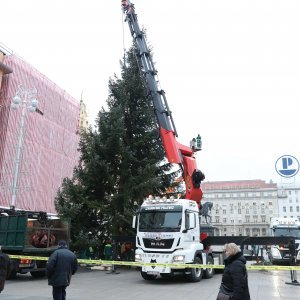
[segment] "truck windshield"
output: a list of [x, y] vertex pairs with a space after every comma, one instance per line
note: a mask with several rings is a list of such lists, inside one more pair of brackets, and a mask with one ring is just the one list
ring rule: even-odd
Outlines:
[[146, 211], [140, 213], [139, 222], [139, 231], [142, 232], [176, 232], [180, 231], [182, 220], [181, 221], [182, 215], [181, 211]]
[[300, 229], [298, 228], [276, 228], [274, 232], [274, 236], [291, 236], [295, 237], [300, 238]]

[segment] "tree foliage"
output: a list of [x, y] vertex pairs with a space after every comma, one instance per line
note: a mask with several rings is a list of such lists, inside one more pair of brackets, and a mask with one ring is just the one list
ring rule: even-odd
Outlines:
[[85, 242], [88, 232], [102, 240], [111, 235], [132, 235], [131, 222], [133, 214], [146, 196], [150, 194], [160, 195], [165, 194], [167, 189], [171, 186], [178, 172], [171, 170], [171, 165], [165, 161], [165, 153], [160, 139], [151, 99], [147, 95], [147, 89], [143, 76], [141, 76], [136, 58], [136, 50], [133, 46], [127, 53], [126, 66], [121, 64], [121, 79], [116, 76], [108, 81], [109, 95], [107, 101], [107, 109], [102, 108], [97, 117], [95, 130], [90, 129], [82, 133], [79, 148], [81, 154], [79, 164], [74, 170], [73, 179], [65, 179], [56, 199], [56, 208], [60, 215], [72, 219], [72, 238], [78, 248]]

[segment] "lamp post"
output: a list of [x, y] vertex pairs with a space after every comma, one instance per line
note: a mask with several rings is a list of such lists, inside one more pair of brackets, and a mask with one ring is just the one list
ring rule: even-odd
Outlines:
[[18, 178], [19, 174], [20, 160], [22, 150], [23, 138], [23, 133], [27, 108], [31, 112], [35, 112], [37, 108], [38, 102], [36, 99], [37, 92], [35, 88], [28, 89], [20, 85], [14, 97], [13, 97], [11, 105], [12, 109], [16, 110], [20, 107], [22, 108], [21, 117], [19, 128], [18, 137], [16, 156], [15, 162], [15, 166], [12, 191], [11, 208], [13, 209], [15, 208]]

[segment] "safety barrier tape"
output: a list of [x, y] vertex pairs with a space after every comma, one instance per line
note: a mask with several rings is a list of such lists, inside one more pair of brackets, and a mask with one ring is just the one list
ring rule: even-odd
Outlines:
[[[208, 265], [198, 264], [193, 264], [159, 263], [150, 263], [138, 262], [118, 261], [96, 260], [82, 259], [78, 259], [79, 264], [98, 265], [107, 265], [130, 266], [134, 266], [138, 267], [145, 266], [151, 266], [177, 268], [204, 268], [204, 269], [208, 268]], [[282, 271], [291, 270], [296, 270], [300, 271], [300, 266], [278, 266], [272, 265], [268, 266], [262, 265], [248, 265], [247, 268], [249, 270], [278, 270]], [[31, 256], [15, 255], [9, 255], [9, 257], [14, 259], [33, 260], [48, 260], [48, 257]], [[209, 265], [209, 269], [224, 269], [224, 265]]]

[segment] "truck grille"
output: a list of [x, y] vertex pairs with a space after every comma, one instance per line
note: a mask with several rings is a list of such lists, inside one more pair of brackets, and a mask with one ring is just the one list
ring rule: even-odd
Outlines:
[[145, 238], [144, 237], [143, 242], [146, 248], [153, 248], [164, 249], [168, 249], [172, 248], [172, 247], [174, 240], [175, 239], [164, 239], [158, 240]]

